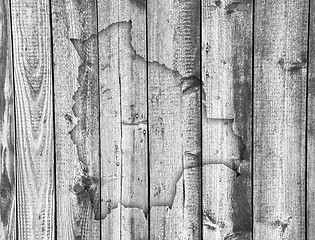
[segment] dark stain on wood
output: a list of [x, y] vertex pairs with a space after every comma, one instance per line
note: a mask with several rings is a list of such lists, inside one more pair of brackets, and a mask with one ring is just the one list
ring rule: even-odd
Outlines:
[[[315, 113], [315, 109], [311, 107], [310, 109], [309, 107], [309, 117], [308, 132], [309, 137], [313, 137], [315, 134], [315, 118], [314, 120]], [[308, 80], [308, 86], [309, 100], [311, 104], [310, 104], [312, 107], [313, 103], [311, 102], [315, 102], [315, 77], [310, 77]]]
[[15, 188], [16, 181], [15, 180], [15, 135], [14, 126], [15, 122], [14, 115], [13, 90], [12, 67], [12, 55], [11, 57], [12, 44], [10, 34], [11, 30], [10, 25], [11, 25], [10, 18], [10, 2], [6, 0], [0, 0], [0, 81], [0, 175], [0, 235], [3, 239], [15, 239], [15, 220], [16, 216], [15, 205], [11, 204], [16, 201]]
[[9, 214], [11, 207], [12, 201], [13, 189], [10, 181], [7, 174], [6, 169], [1, 175], [1, 180], [0, 178], [1, 183], [0, 188], [0, 210], [1, 219], [2, 223], [6, 226], [8, 223]]
[[202, 85], [200, 78], [199, 78], [195, 76], [191, 76], [187, 77], [183, 77], [180, 81], [182, 82], [182, 89], [183, 94], [189, 94], [196, 91], [200, 91], [201, 83]]
[[236, 11], [244, 10], [246, 9], [246, 5], [252, 3], [253, 0], [242, 0], [238, 1], [234, 1], [226, 5], [225, 8], [227, 14], [230, 14]]
[[[240, 59], [238, 59], [238, 55], [234, 53], [233, 60], [233, 100], [235, 119], [235, 124], [239, 132], [240, 136], [239, 136], [243, 142], [245, 148], [241, 155], [243, 159], [250, 160], [249, 156], [251, 147], [251, 131], [252, 105], [252, 91], [251, 78], [250, 80], [252, 74], [250, 65], [251, 61], [251, 51], [249, 48], [246, 53], [246, 59], [244, 62], [244, 66], [241, 66], [239, 64]], [[241, 80], [242, 76], [240, 75], [241, 71], [244, 75], [246, 80]], [[244, 69], [240, 68], [243, 67]]]
[[[80, 65], [78, 70], [79, 74], [78, 78], [79, 86], [80, 86], [73, 96], [73, 100], [75, 101], [73, 108], [74, 115], [79, 119], [77, 124], [71, 131], [71, 138], [76, 145], [78, 150], [79, 160], [83, 163], [87, 163], [86, 156], [85, 138], [91, 134], [87, 128], [87, 122], [88, 117], [92, 117], [87, 115], [90, 107], [95, 111], [98, 109], [98, 90], [97, 71], [98, 73], [97, 64], [97, 60], [94, 54], [91, 54], [89, 50], [95, 48], [96, 40], [93, 35], [89, 40], [82, 41], [75, 39], [71, 39], [71, 40], [79, 55], [82, 61], [81, 65]], [[69, 116], [67, 116], [67, 120], [69, 120]], [[97, 117], [94, 121], [98, 121]], [[97, 127], [94, 131], [98, 131]]]
[[136, 237], [135, 229], [135, 220], [133, 216], [131, 216], [129, 222], [130, 220], [130, 226], [131, 224], [130, 230], [131, 228], [131, 232], [130, 235], [131, 233], [131, 238], [129, 239], [133, 240], [137, 240], [136, 239], [135, 235]]
[[232, 199], [233, 199], [232, 203], [233, 213], [232, 211], [233, 227], [233, 232], [251, 231], [252, 229], [252, 209], [251, 202], [249, 201], [251, 198], [248, 194], [248, 189], [251, 187], [247, 185], [249, 181], [250, 183], [251, 176], [250, 172], [246, 171], [248, 172], [241, 172], [241, 174], [235, 181], [233, 185], [232, 192]]
[[146, 8], [147, 0], [130, 0], [131, 3], [135, 4], [140, 8]]
[[220, 0], [216, 0], [215, 3], [216, 6], [220, 7], [222, 3]]
[[285, 62], [285, 60], [284, 59], [280, 59], [278, 62], [278, 63], [281, 67], [283, 69], [290, 72], [295, 72], [307, 67], [307, 59], [303, 58], [303, 59], [297, 61], [291, 62]]
[[3, 120], [5, 108], [6, 107], [4, 90], [5, 84], [5, 80], [7, 71], [7, 67], [8, 43], [8, 30], [7, 26], [8, 26], [7, 16], [6, 3], [2, 0], [0, 4], [1, 9], [0, 10], [1, 31], [0, 48], [0, 128], [2, 124], [1, 121]]
[[252, 240], [252, 232], [250, 231], [241, 231], [239, 232], [234, 232], [228, 236], [223, 240]]

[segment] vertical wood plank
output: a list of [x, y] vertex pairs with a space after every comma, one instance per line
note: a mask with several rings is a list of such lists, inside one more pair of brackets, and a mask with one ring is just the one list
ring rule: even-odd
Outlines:
[[309, 35], [309, 49], [308, 56], [309, 62], [308, 69], [309, 73], [308, 78], [308, 91], [307, 124], [308, 122], [307, 131], [307, 207], [307, 221], [306, 225], [307, 229], [307, 240], [312, 239], [315, 234], [315, 192], [314, 188], [315, 180], [315, 166], [314, 162], [315, 152], [315, 137], [314, 133], [315, 125], [315, 2], [310, 0], [310, 4]]
[[253, 4], [251, 0], [237, 1], [224, 0], [218, 1], [202, 1], [202, 77], [204, 94], [203, 99], [203, 139], [202, 143], [203, 149], [203, 238], [208, 239], [252, 239], [251, 171], [251, 152], [252, 106], [251, 102], [252, 96], [251, 88], [252, 84], [252, 28]]
[[17, 167], [17, 197], [18, 239], [54, 239], [55, 230], [54, 215], [55, 210], [54, 171], [53, 107], [51, 51], [50, 16], [49, 1], [43, 0], [39, 1], [27, 0], [25, 1], [11, 0], [12, 18], [14, 73], [16, 113], [16, 121]]
[[286, 1], [271, 1], [257, 1], [255, 7], [255, 36], [254, 71], [255, 75], [254, 110], [254, 197], [254, 239], [305, 239], [305, 130], [306, 108], [306, 75], [308, 20], [308, 1], [298, 1], [294, 0]]
[[100, 72], [101, 112], [101, 127], [102, 157], [101, 213], [102, 223], [102, 239], [148, 239], [148, 226], [146, 216], [148, 212], [148, 177], [147, 128], [147, 83], [146, 50], [146, 5], [144, 1], [120, 0], [118, 1], [100, 1], [98, 5], [99, 9], [99, 38]]
[[92, 210], [97, 210], [96, 202], [94, 198], [95, 188], [100, 183], [99, 132], [98, 55], [97, 38], [97, 10], [95, 1], [59, 1], [51, 1], [52, 9], [53, 47], [54, 71], [56, 138], [56, 171], [57, 217], [57, 237], [61, 239], [100, 239], [100, 220], [95, 220], [95, 214]]
[[[147, 119], [147, 73], [146, 54], [142, 57], [135, 52], [135, 48], [131, 44], [131, 28], [143, 28], [141, 32], [143, 33], [142, 38], [146, 38], [145, 31], [146, 33], [145, 25], [140, 26], [132, 25], [132, 21], [124, 27], [120, 27], [120, 37], [119, 41], [120, 51], [119, 57], [120, 61], [121, 105], [122, 137], [122, 191], [121, 202], [123, 206], [131, 208], [136, 208], [143, 211], [122, 211], [122, 227], [125, 232], [122, 239], [148, 239], [148, 229], [147, 221], [144, 214], [148, 215], [148, 174]], [[126, 229], [131, 232], [130, 237], [126, 234]], [[144, 11], [143, 15], [145, 16], [145, 8], [141, 7]], [[146, 48], [146, 43], [141, 47]], [[142, 226], [136, 224], [142, 222]]]
[[150, 239], [201, 239], [201, 163], [200, 154], [201, 150], [200, 107], [200, 6], [199, 1], [168, 1], [160, 0], [158, 1], [147, 1], [148, 15], [148, 43], [149, 121], [150, 177]]
[[[101, 109], [100, 113], [101, 135], [101, 167], [102, 179], [101, 194], [101, 201], [107, 205], [101, 204], [100, 214], [100, 218], [106, 218], [102, 223], [102, 239], [121, 239], [121, 212], [119, 204], [121, 200], [121, 126], [121, 97], [119, 77], [119, 70], [118, 55], [119, 51], [118, 47], [118, 26], [115, 31], [111, 31], [109, 35], [106, 31], [99, 35], [99, 62], [100, 70], [99, 74], [101, 95], [100, 96], [100, 105]], [[103, 70], [101, 70], [102, 66], [108, 66]], [[112, 210], [117, 207], [119, 208], [115, 211]]]
[[11, 30], [10, 9], [10, 3], [6, 0], [1, 0], [0, 3], [0, 77], [0, 175], [1, 173], [0, 182], [0, 239], [16, 239], [16, 194], [15, 147], [14, 104], [13, 85], [12, 52]]

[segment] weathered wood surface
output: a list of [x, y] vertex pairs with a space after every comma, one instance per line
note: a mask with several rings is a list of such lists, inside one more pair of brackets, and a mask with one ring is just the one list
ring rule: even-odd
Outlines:
[[253, 5], [252, 1], [216, 1], [202, 1], [202, 70], [203, 92], [203, 113], [202, 124], [203, 173], [203, 235], [204, 239], [252, 239], [251, 168], [251, 150], [252, 106], [251, 102], [252, 96], [251, 90], [252, 82], [252, 28]]
[[148, 69], [149, 113], [150, 185], [150, 239], [201, 239], [201, 162], [200, 153], [201, 149], [200, 108], [200, 15], [200, 3], [196, 1], [153, 1], [149, 0], [147, 4], [148, 20]]
[[190, 239], [263, 239], [290, 239], [294, 240], [313, 239], [315, 222], [314, 213], [315, 185], [314, 142], [315, 107], [314, 60], [315, 2], [306, 0], [275, 1], [231, 0], [155, 0], [93, 0], [89, 1], [67, 0], [0, 0], [0, 239]]
[[53, 55], [54, 65], [55, 113], [56, 157], [56, 173], [57, 237], [61, 239], [100, 239], [100, 220], [95, 220], [96, 203], [94, 199], [95, 187], [100, 182], [99, 133], [99, 106], [98, 61], [97, 28], [97, 14], [96, 1], [62, 1], [52, 0]]
[[307, 78], [306, 74], [308, 21], [308, 1], [256, 1], [255, 10], [254, 80], [254, 170], [253, 174], [254, 180], [254, 239], [305, 239], [306, 224], [305, 219], [305, 172], [306, 160], [305, 156], [306, 86]]
[[101, 130], [101, 160], [102, 164], [101, 171], [102, 176], [101, 193], [101, 214], [100, 218], [104, 219], [102, 226], [102, 239], [148, 239], [148, 171], [147, 94], [146, 39], [146, 18], [145, 3], [127, 0], [113, 1], [99, 1], [98, 6], [99, 12], [99, 44], [100, 68]]
[[314, 160], [315, 156], [315, 96], [315, 1], [310, 1], [309, 12], [310, 10], [309, 29], [309, 46], [308, 59], [309, 57], [308, 66], [308, 90], [307, 123], [307, 180], [307, 207], [307, 220], [306, 224], [307, 230], [307, 235], [306, 239], [311, 240], [315, 234], [315, 188], [314, 190], [315, 182], [315, 164]]
[[16, 170], [17, 180], [16, 184], [17, 188], [17, 211], [18, 239], [54, 239], [55, 231], [55, 223], [54, 212], [55, 214], [54, 163], [53, 92], [51, 52], [51, 47], [50, 10], [49, 1], [43, 0], [39, 1], [27, 0], [26, 1], [12, 0], [11, 3], [12, 21], [14, 70], [16, 130], [16, 143], [17, 159]]
[[10, 5], [8, 0], [1, 0], [0, 3], [0, 175], [0, 239], [16, 239], [16, 194], [15, 147], [15, 134], [14, 111], [13, 79], [12, 58], [11, 24], [10, 15]]

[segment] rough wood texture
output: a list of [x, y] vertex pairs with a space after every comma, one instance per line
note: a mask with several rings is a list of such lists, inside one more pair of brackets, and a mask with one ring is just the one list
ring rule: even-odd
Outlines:
[[255, 75], [254, 90], [254, 173], [254, 239], [305, 239], [305, 141], [306, 99], [306, 75], [308, 16], [308, 1], [299, 1], [295, 0], [287, 1], [269, 1], [256, 1], [255, 10], [255, 36], [254, 71]]
[[0, 0], [0, 239], [23, 239], [119, 240], [123, 239], [156, 240], [209, 240], [312, 240], [315, 233], [315, 163], [315, 126], [315, 2], [307, 0], [63, 0]]
[[150, 183], [150, 239], [201, 239], [201, 161], [200, 156], [201, 146], [200, 123], [201, 119], [200, 108], [200, 65], [199, 58], [200, 24], [199, 1], [167, 1], [163, 0], [155, 1], [149, 0], [147, 4], [148, 14], [148, 49], [149, 113]]
[[17, 196], [18, 239], [54, 239], [55, 232], [54, 219], [55, 205], [54, 198], [54, 153], [53, 126], [52, 65], [51, 61], [50, 28], [50, 18], [49, 1], [43, 0], [39, 1], [27, 0], [25, 1], [11, 0], [12, 15], [13, 47], [16, 119], [16, 147], [18, 161], [16, 166], [17, 182]]
[[315, 182], [315, 164], [314, 160], [315, 154], [315, 1], [310, 1], [310, 16], [309, 23], [310, 21], [309, 38], [309, 50], [308, 54], [309, 60], [308, 71], [309, 69], [308, 82], [308, 108], [307, 117], [308, 121], [307, 132], [307, 207], [307, 221], [306, 225], [307, 229], [307, 240], [311, 240], [315, 234], [315, 188], [314, 190]]
[[0, 175], [0, 239], [16, 239], [16, 227], [15, 223], [16, 221], [16, 201], [15, 156], [15, 147], [14, 104], [12, 68], [12, 51], [11, 32], [10, 9], [10, 5], [8, 0], [1, 0], [0, 3]]
[[54, 69], [56, 145], [56, 179], [57, 209], [57, 237], [61, 239], [100, 239], [100, 220], [95, 220], [95, 214], [93, 210], [98, 210], [95, 205], [93, 192], [95, 184], [99, 184], [100, 178], [99, 144], [99, 121], [98, 68], [97, 23], [96, 1], [61, 1], [51, 0], [52, 8], [53, 45]]
[[[119, 204], [121, 200], [121, 140], [121, 99], [119, 75], [119, 70], [118, 55], [119, 51], [118, 46], [118, 30], [117, 26], [115, 31], [106, 30], [99, 34], [99, 62], [100, 70], [99, 74], [100, 84], [100, 102], [101, 110], [100, 114], [101, 134], [101, 172], [102, 176], [101, 197], [102, 201], [99, 218], [106, 218], [105, 224], [102, 224], [102, 239], [121, 239], [121, 207]], [[118, 211], [112, 211], [112, 209], [117, 208], [118, 206]]]
[[148, 213], [148, 173], [147, 132], [147, 93], [146, 42], [145, 5], [136, 1], [121, 0], [117, 1], [99, 1], [99, 36], [100, 70], [101, 112], [101, 124], [106, 127], [101, 128], [102, 155], [101, 218], [105, 218], [102, 228], [102, 238], [107, 239], [148, 239], [148, 226], [146, 217]]
[[203, 239], [236, 239], [238, 235], [242, 239], [251, 239], [252, 221], [251, 190], [251, 129], [252, 125], [251, 116], [251, 101], [252, 97], [251, 88], [252, 74], [251, 70], [252, 62], [251, 50], [252, 46], [252, 17], [253, 13], [252, 6], [252, 1], [216, 1], [202, 1], [202, 77], [204, 94], [203, 99], [203, 145], [203, 224]]

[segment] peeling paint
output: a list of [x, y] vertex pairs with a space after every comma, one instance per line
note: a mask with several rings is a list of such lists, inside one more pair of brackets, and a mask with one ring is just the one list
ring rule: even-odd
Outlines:
[[[107, 179], [99, 180], [88, 176], [89, 169], [85, 166], [86, 161], [80, 138], [76, 134], [77, 129], [85, 127], [84, 117], [79, 116], [78, 107], [76, 106], [80, 93], [84, 93], [84, 79], [89, 76], [89, 75], [95, 66], [91, 63], [94, 62], [88, 58], [86, 45], [95, 40], [96, 35], [92, 35], [87, 40], [83, 41], [75, 39], [71, 40], [81, 59], [82, 63], [79, 68], [79, 79], [80, 86], [74, 97], [76, 103], [73, 108], [74, 116], [80, 119], [71, 132], [71, 138], [77, 147], [80, 160], [84, 166], [82, 179], [74, 185], [73, 190], [79, 198], [82, 196], [89, 197], [93, 207], [94, 207], [95, 219], [105, 219], [107, 215], [111, 213], [120, 203], [113, 199], [102, 199], [99, 193], [101, 188], [106, 184]], [[177, 174], [172, 185], [174, 190], [171, 192], [170, 202], [160, 202], [152, 204], [150, 207], [165, 206], [171, 209], [173, 205], [176, 194], [176, 186], [178, 182], [182, 177], [185, 171], [188, 170], [212, 164], [223, 164], [225, 165], [237, 173], [236, 177], [240, 176], [239, 168], [242, 164], [242, 161], [249, 159], [247, 150], [241, 134], [241, 137], [234, 128], [234, 119], [217, 119], [215, 120], [226, 122], [231, 126], [233, 133], [237, 136], [240, 155], [240, 158], [230, 159], [224, 160], [208, 159], [201, 163], [200, 152], [193, 153], [185, 152], [199, 159], [193, 162], [200, 163], [192, 166], [184, 166], [182, 170]], [[181, 81], [179, 82], [182, 84], [183, 94], [190, 94], [199, 90], [202, 84], [199, 78], [195, 76], [184, 77], [177, 71], [169, 68], [164, 64], [154, 61], [149, 61], [148, 64], [157, 67], [164, 69], [179, 77]], [[141, 59], [144, 63], [146, 60], [140, 54], [139, 56], [132, 45], [132, 39], [131, 35], [132, 23], [131, 21], [124, 21], [111, 24], [107, 28], [100, 31], [99, 35], [106, 35], [113, 27], [117, 27], [119, 25], [127, 25], [129, 30], [128, 34], [130, 45], [130, 49], [134, 54], [134, 58]], [[144, 207], [139, 206], [135, 207], [127, 204], [121, 203], [125, 208], [138, 208], [142, 210], [145, 215], [148, 214]], [[125, 125], [134, 125], [147, 124], [146, 120], [132, 123], [126, 122], [121, 123]], [[222, 223], [214, 223], [216, 227], [223, 227]], [[67, 121], [71, 122], [69, 115], [65, 116]], [[210, 224], [211, 220], [208, 215], [209, 221], [209, 227], [215, 227]], [[102, 92], [107, 92], [111, 90], [106, 89]], [[113, 178], [112, 181], [117, 180]], [[210, 117], [208, 120], [212, 120]]]
[[[148, 214], [148, 211], [143, 208], [139, 206], [131, 206], [130, 204], [126, 204], [118, 202], [114, 202], [113, 200], [109, 199], [105, 200], [100, 198], [99, 190], [105, 184], [106, 180], [101, 180], [103, 181], [93, 182], [94, 186], [90, 189], [90, 196], [94, 195], [93, 196], [92, 201], [95, 207], [95, 220], [104, 219], [112, 212], [110, 211], [114, 210], [120, 204], [126, 208], [136, 208], [141, 210], [145, 216]], [[169, 202], [155, 202], [149, 206], [150, 208], [157, 207], [167, 207], [170, 209], [172, 209], [174, 202], [175, 197], [177, 193], [176, 186], [185, 173], [184, 172], [188, 170], [197, 169], [201, 166], [194, 166], [192, 167], [188, 167], [179, 172], [172, 185], [174, 186], [174, 190], [170, 197], [171, 201]], [[213, 162], [215, 163], [210, 163], [202, 165], [203, 167], [214, 164], [223, 164], [221, 163], [217, 163]], [[223, 227], [225, 223], [221, 222], [215, 226]], [[237, 175], [238, 176], [243, 176], [239, 174], [241, 174], [244, 170]], [[209, 228], [213, 227], [209, 222]], [[249, 169], [246, 169], [245, 171], [249, 172]], [[247, 196], [245, 193], [244, 197], [246, 198]], [[240, 167], [241, 163], [237, 166]], [[246, 168], [250, 168], [247, 165]]]
[[[97, 157], [98, 155], [98, 139], [93, 136], [98, 136], [98, 124], [98, 83], [97, 79], [98, 67], [97, 63], [98, 53], [93, 49], [97, 49], [97, 40], [95, 34], [90, 34], [84, 37], [87, 39], [70, 39], [71, 42], [80, 58], [81, 62], [78, 68], [78, 78], [77, 76], [78, 87], [72, 96], [74, 103], [72, 109], [72, 113], [70, 112], [64, 115], [65, 120], [72, 128], [69, 133], [73, 144], [76, 146], [80, 169], [78, 169], [78, 175], [74, 181], [72, 191], [77, 197], [78, 204], [80, 205], [80, 214], [85, 217], [89, 214], [91, 207], [95, 212], [97, 201], [95, 201], [95, 190], [96, 186], [95, 182], [99, 182], [98, 176], [93, 176], [95, 173], [93, 166], [94, 159], [98, 161]], [[81, 231], [85, 231], [86, 223], [81, 223]], [[86, 234], [82, 232], [81, 234]]]

